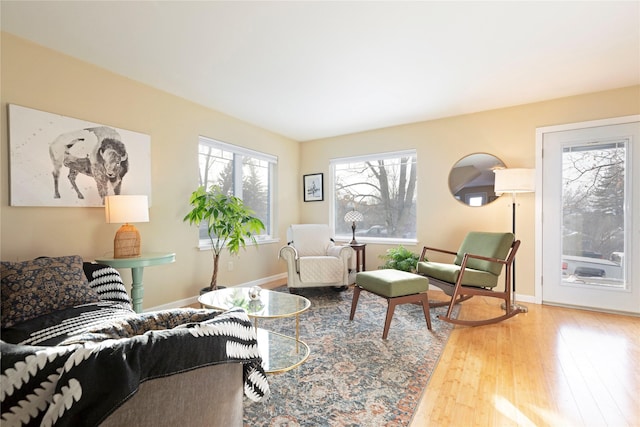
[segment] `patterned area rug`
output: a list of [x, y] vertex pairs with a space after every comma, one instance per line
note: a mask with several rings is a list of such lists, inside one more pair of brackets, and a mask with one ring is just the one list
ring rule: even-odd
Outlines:
[[[387, 305], [386, 300], [363, 290], [361, 294], [354, 320], [349, 322], [349, 316], [353, 289], [337, 293], [330, 288], [301, 289], [300, 294], [311, 301], [311, 308], [300, 316], [300, 337], [310, 348], [311, 353], [305, 364], [285, 373], [268, 375], [271, 391], [269, 399], [258, 404], [245, 400], [244, 426], [407, 426], [410, 422], [417, 405], [444, 348], [453, 326], [437, 319], [435, 314], [445, 314], [445, 308], [431, 309], [433, 331], [428, 331], [421, 306], [411, 304], [397, 305], [387, 340], [381, 340]], [[295, 336], [295, 319], [280, 319], [260, 320], [261, 327]], [[287, 292], [285, 287], [276, 290]]]

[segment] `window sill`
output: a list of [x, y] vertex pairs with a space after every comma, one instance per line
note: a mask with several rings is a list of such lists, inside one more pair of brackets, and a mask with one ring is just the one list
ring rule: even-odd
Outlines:
[[[392, 245], [403, 245], [412, 246], [418, 245], [417, 239], [397, 238], [377, 238], [360, 236], [356, 236], [356, 241], [359, 243], [371, 244]], [[347, 238], [343, 236], [338, 236], [334, 239], [337, 243], [344, 244], [348, 244], [351, 240], [351, 235]]]
[[[269, 237], [270, 238], [257, 239], [257, 243], [255, 245], [260, 246], [261, 245], [266, 244], [279, 243], [281, 239], [277, 238]], [[212, 244], [208, 239], [206, 240], [200, 240], [198, 245], [198, 249], [202, 251], [208, 251], [212, 249]], [[254, 246], [254, 244], [252, 241], [247, 242], [247, 247]]]

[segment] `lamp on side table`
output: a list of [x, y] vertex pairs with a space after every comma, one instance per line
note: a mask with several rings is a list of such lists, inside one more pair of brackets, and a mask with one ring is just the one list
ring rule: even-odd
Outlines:
[[128, 258], [140, 256], [141, 239], [140, 234], [136, 227], [129, 223], [138, 222], [149, 222], [148, 196], [144, 195], [115, 195], [105, 197], [105, 217], [107, 223], [123, 223], [116, 233], [114, 240], [114, 258]]
[[352, 224], [351, 229], [352, 227], [352, 240], [349, 244], [353, 245], [358, 243], [355, 238], [356, 222], [360, 222], [363, 221], [363, 214], [354, 209], [346, 213], [344, 218], [345, 222], [351, 222]]

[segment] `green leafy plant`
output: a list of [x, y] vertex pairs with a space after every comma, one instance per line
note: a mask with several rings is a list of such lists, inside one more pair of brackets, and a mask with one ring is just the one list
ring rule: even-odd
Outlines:
[[417, 263], [419, 259], [419, 255], [410, 251], [402, 246], [398, 246], [387, 250], [385, 254], [378, 256], [386, 262], [378, 268], [385, 269], [394, 269], [409, 272], [415, 272]]
[[246, 206], [240, 198], [223, 193], [219, 187], [214, 185], [207, 189], [202, 185], [192, 193], [189, 200], [192, 209], [182, 220], [199, 226], [204, 222], [207, 226], [207, 232], [212, 244], [213, 262], [213, 271], [209, 287], [210, 291], [217, 289], [217, 281], [219, 261], [222, 250], [226, 247], [232, 255], [237, 255], [241, 249], [246, 248], [246, 238], [256, 244], [255, 234], [265, 229], [263, 222], [258, 218], [254, 216], [254, 212]]

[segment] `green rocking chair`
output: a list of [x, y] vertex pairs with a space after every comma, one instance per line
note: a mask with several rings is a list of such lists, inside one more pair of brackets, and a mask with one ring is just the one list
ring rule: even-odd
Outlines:
[[[510, 318], [522, 312], [512, 301], [511, 278], [515, 255], [520, 245], [520, 241], [515, 239], [514, 233], [474, 232], [469, 232], [457, 252], [424, 246], [417, 267], [417, 273], [429, 278], [430, 283], [438, 287], [451, 297], [450, 301], [441, 303], [431, 304], [431, 307], [449, 305], [446, 316], [438, 316], [441, 320], [456, 324], [471, 326], [476, 326], [496, 323]], [[476, 295], [499, 298], [504, 300], [505, 314], [492, 318], [480, 320], [460, 320], [452, 317], [452, 312], [455, 305]], [[429, 250], [456, 256], [452, 264], [426, 261], [426, 255]], [[504, 290], [496, 290], [503, 266], [506, 266]]]

